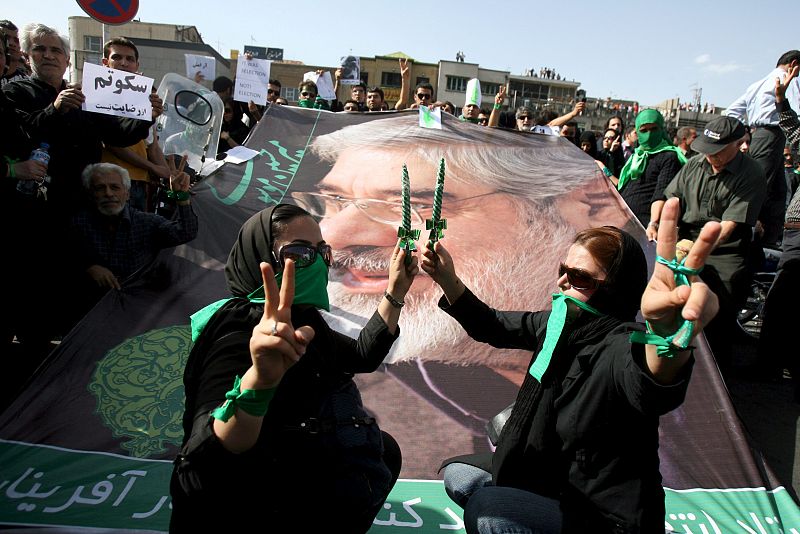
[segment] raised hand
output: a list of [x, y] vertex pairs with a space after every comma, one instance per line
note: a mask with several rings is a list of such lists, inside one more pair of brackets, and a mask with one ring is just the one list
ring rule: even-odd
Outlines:
[[389, 274], [389, 280], [387, 288], [388, 292], [397, 299], [402, 300], [410, 288], [414, 278], [419, 273], [418, 258], [413, 255], [409, 264], [405, 265], [405, 255], [409, 252], [396, 245], [393, 251], [390, 263]]
[[784, 75], [782, 81], [780, 77], [775, 79], [775, 94], [777, 102], [782, 102], [785, 98], [786, 91], [792, 80], [798, 76], [798, 71], [800, 71], [800, 67], [794, 63], [790, 66], [786, 75]]
[[408, 65], [408, 60], [405, 58], [399, 58], [399, 65], [401, 77], [404, 80], [410, 80], [410, 68]]
[[152, 120], [157, 119], [163, 112], [163, 101], [158, 95], [154, 86], [149, 97], [150, 102], [152, 107]]
[[[698, 276], [688, 275], [689, 285], [677, 286], [672, 269], [658, 262], [652, 276], [643, 295], [641, 305], [642, 315], [649, 323], [655, 333], [664, 336], [673, 334], [685, 319], [694, 322], [693, 337], [697, 335], [716, 314], [719, 308], [717, 297]], [[667, 260], [674, 260], [676, 253], [677, 229], [680, 213], [679, 200], [673, 197], [664, 204], [658, 228], [657, 254]], [[716, 222], [707, 222], [688, 254], [684, 265], [692, 269], [702, 269], [717, 240], [722, 227]]]
[[495, 97], [495, 104], [500, 105], [502, 105], [506, 97], [506, 86], [502, 83], [499, 88], [499, 90]]
[[190, 187], [190, 176], [184, 170], [187, 161], [187, 157], [184, 153], [177, 167], [175, 165], [174, 158], [167, 158], [170, 176], [169, 175], [171, 191], [188, 191]]
[[279, 292], [272, 267], [266, 261], [260, 264], [265, 295], [264, 312], [262, 318], [253, 330], [249, 345], [255, 379], [254, 389], [269, 388], [276, 387], [288, 369], [294, 365], [304, 354], [308, 345], [314, 337], [314, 331], [309, 325], [295, 329], [291, 322], [291, 311], [295, 290], [295, 270], [294, 261], [287, 259], [284, 267], [281, 287]]
[[424, 249], [422, 253], [423, 258], [421, 264], [422, 270], [428, 274], [443, 290], [449, 302], [453, 302], [463, 293], [464, 287], [456, 273], [452, 257], [444, 246], [440, 241], [436, 241], [431, 249], [430, 243]]

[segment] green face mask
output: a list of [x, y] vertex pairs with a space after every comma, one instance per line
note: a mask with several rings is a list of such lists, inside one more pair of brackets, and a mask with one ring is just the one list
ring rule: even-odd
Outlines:
[[646, 132], [638, 131], [638, 138], [639, 146], [646, 150], [654, 150], [664, 141], [664, 132], [660, 127], [657, 129]]
[[[328, 267], [321, 255], [318, 254], [314, 263], [306, 267], [295, 269], [295, 291], [294, 304], [308, 304], [320, 309], [330, 311], [330, 305], [327, 291], [328, 277]], [[282, 272], [276, 275], [276, 281], [280, 289], [282, 279]]]

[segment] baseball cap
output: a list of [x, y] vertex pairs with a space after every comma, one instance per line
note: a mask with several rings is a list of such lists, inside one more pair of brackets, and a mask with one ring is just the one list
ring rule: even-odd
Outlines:
[[729, 144], [742, 138], [745, 134], [745, 125], [736, 118], [725, 116], [714, 119], [707, 124], [702, 132], [698, 132], [698, 137], [691, 143], [691, 148], [697, 152], [707, 155], [713, 155], [719, 152]]

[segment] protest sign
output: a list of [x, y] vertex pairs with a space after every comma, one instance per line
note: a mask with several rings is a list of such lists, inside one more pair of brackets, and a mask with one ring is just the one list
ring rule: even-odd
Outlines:
[[186, 77], [193, 80], [195, 79], [196, 74], [200, 74], [204, 80], [213, 80], [216, 76], [215, 68], [216, 62], [214, 57], [189, 54], [185, 54], [186, 64]]
[[419, 125], [420, 127], [436, 129], [442, 129], [442, 121], [441, 108], [430, 109], [428, 106], [419, 106]]
[[303, 79], [305, 81], [313, 81], [317, 86], [318, 96], [326, 100], [332, 100], [336, 99], [330, 72], [326, 71], [319, 74], [313, 71], [305, 72]]
[[356, 85], [361, 83], [360, 74], [360, 58], [356, 56], [347, 56], [341, 58], [341, 64], [342, 76], [339, 82], [344, 85]]
[[237, 65], [236, 83], [233, 96], [234, 100], [247, 103], [251, 101], [260, 105], [265, 105], [267, 101], [267, 91], [271, 62], [266, 60], [258, 59], [247, 59], [241, 56]]
[[154, 80], [147, 77], [86, 62], [83, 66], [82, 91], [85, 97], [82, 109], [87, 111], [143, 120], [152, 120], [152, 107], [149, 99]]

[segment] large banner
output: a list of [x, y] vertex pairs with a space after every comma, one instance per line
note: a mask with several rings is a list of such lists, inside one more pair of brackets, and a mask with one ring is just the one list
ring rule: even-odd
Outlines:
[[[164, 251], [150, 267], [109, 295], [67, 336], [29, 387], [0, 418], [0, 523], [7, 525], [45, 525], [71, 532], [94, 528], [166, 531], [170, 512], [168, 480], [182, 435], [183, 390], [182, 375], [190, 344], [189, 314], [226, 295], [223, 268], [240, 226], [253, 213], [277, 202], [299, 203], [319, 219], [323, 235], [336, 251], [329, 289], [333, 311], [325, 317], [338, 330], [355, 335], [382, 298], [390, 250], [396, 242], [402, 165], [407, 164], [411, 182], [413, 226], [419, 229], [429, 217], [439, 157], [448, 161], [442, 215], [448, 222], [444, 242], [454, 256], [462, 280], [481, 298], [498, 309], [545, 309], [555, 288], [558, 267], [576, 230], [606, 224], [623, 227], [638, 237], [651, 260], [655, 252], [640, 227], [595, 163], [573, 145], [557, 137], [484, 128], [445, 117], [442, 130], [420, 128], [417, 112], [350, 115], [272, 105], [247, 142], [260, 156], [239, 166], [228, 165], [196, 186], [192, 203], [200, 221], [200, 233], [192, 243]], [[491, 450], [484, 424], [514, 400], [531, 354], [496, 349], [471, 341], [457, 324], [435, 306], [440, 294], [426, 275], [415, 280], [400, 321], [402, 334], [380, 370], [357, 378], [366, 406], [404, 451], [401, 478], [373, 525], [372, 533], [463, 531], [460, 509], [445, 496], [437, 469], [443, 459], [459, 454]], [[749, 532], [762, 534], [800, 531], [800, 510], [747, 440], [709, 350], [701, 343], [685, 405], [662, 419], [660, 457], [667, 497], [666, 530], [689, 533]], [[303, 523], [305, 531], [335, 532], [335, 524], [325, 517], [318, 527]]]

